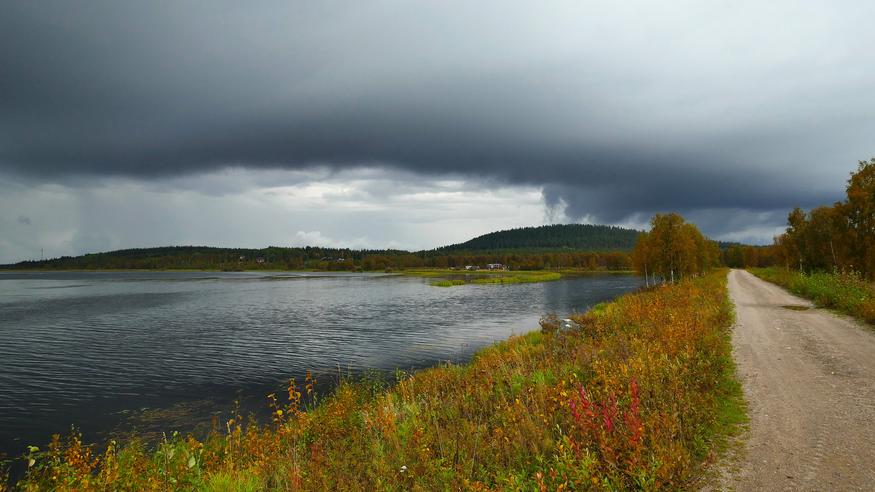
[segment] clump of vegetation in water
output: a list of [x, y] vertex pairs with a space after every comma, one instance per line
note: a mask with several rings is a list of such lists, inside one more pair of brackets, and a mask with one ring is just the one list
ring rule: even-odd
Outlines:
[[555, 272], [517, 272], [511, 273], [503, 272], [501, 273], [467, 276], [469, 277], [464, 279], [451, 279], [432, 281], [429, 285], [440, 287], [449, 287], [470, 284], [508, 284], [544, 282], [557, 280], [561, 278], [562, 274]]
[[478, 352], [469, 364], [442, 366], [399, 377], [394, 386], [344, 382], [329, 396], [307, 408], [301, 403], [313, 394], [313, 379], [307, 377], [302, 388], [292, 380], [284, 397], [271, 396], [272, 420], [259, 424], [238, 416], [218, 424], [204, 440], [172, 433], [155, 447], [136, 442], [110, 443], [99, 453], [75, 434], [65, 439], [56, 436], [48, 448], [28, 453], [28, 472], [19, 486], [26, 490], [157, 490], [180, 489], [225, 490], [440, 490], [675, 489], [688, 486], [702, 463], [745, 416], [734, 377], [729, 338], [732, 313], [722, 272], [624, 296], [593, 313], [572, 317], [580, 329], [528, 333]]
[[562, 276], [559, 272], [521, 272], [512, 274], [502, 275], [473, 279], [470, 283], [479, 284], [506, 284], [543, 282], [559, 280]]
[[440, 287], [449, 287], [463, 285], [467, 283], [463, 280], [457, 279], [455, 280], [442, 280], [434, 281], [430, 282], [430, 285]]
[[836, 272], [832, 273], [818, 272], [809, 273], [793, 271], [780, 267], [750, 269], [753, 274], [765, 280], [783, 286], [795, 294], [813, 300], [818, 306], [837, 310], [874, 324], [875, 324], [875, 287], [859, 274], [851, 272]]

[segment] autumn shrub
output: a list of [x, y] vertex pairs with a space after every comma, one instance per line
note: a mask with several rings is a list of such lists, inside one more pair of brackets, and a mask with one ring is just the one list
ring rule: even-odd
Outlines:
[[305, 409], [301, 402], [313, 399], [312, 375], [300, 387], [292, 381], [285, 396], [270, 395], [271, 421], [258, 424], [239, 415], [219, 424], [203, 441], [174, 433], [152, 448], [137, 442], [112, 443], [99, 454], [75, 436], [68, 440], [56, 438], [47, 450], [34, 453], [20, 488], [27, 490], [522, 490], [581, 490], [674, 489], [689, 487], [698, 470], [743, 415], [738, 387], [734, 378], [729, 337], [732, 315], [723, 272], [625, 296], [574, 319], [580, 329], [534, 331], [479, 351], [467, 365], [449, 364], [409, 374], [399, 373], [393, 385], [343, 381], [330, 395]]
[[807, 273], [794, 271], [779, 267], [764, 268], [751, 269], [752, 273], [763, 279], [786, 288], [792, 293], [812, 300], [820, 307], [830, 308], [875, 324], [875, 287], [856, 272], [837, 272], [831, 273], [821, 272]]
[[539, 324], [541, 328], [541, 333], [551, 335], [556, 333], [559, 329], [561, 325], [561, 321], [555, 313], [549, 313], [542, 316], [539, 320]]

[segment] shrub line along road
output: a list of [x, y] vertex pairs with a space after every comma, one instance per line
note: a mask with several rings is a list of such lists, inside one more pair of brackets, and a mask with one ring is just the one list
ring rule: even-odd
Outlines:
[[732, 270], [729, 274], [729, 292], [736, 309], [736, 324], [733, 335], [733, 351], [749, 408], [750, 428], [738, 462], [723, 467], [719, 489], [748, 490], [875, 490], [875, 332], [850, 318], [812, 307], [811, 303], [795, 296], [742, 270]]

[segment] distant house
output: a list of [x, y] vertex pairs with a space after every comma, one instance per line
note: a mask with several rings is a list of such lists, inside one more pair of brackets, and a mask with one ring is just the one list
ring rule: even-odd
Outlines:
[[491, 264], [487, 264], [487, 269], [492, 270], [502, 270], [506, 269], [506, 266], [500, 263], [489, 263]]
[[261, 264], [265, 263], [265, 258], [263, 257], [257, 257], [256, 259], [256, 263]]
[[241, 261], [241, 262], [246, 260], [246, 256], [245, 255], [241, 255], [240, 257], [239, 255], [239, 261]]
[[473, 271], [479, 270], [479, 266], [475, 265], [466, 265], [464, 270]]

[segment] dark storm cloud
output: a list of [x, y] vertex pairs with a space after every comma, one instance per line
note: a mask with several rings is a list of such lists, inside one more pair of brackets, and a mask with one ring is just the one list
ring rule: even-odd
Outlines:
[[633, 214], [664, 210], [738, 209], [766, 211], [831, 202], [839, 197], [844, 176], [872, 148], [875, 68], [867, 60], [874, 34], [861, 23], [874, 13], [865, 1], [836, 7], [781, 3], [677, 3], [670, 6], [612, 6], [612, 2], [516, 3], [302, 2], [268, 2], [246, 7], [234, 2], [45, 2], [3, 2], [0, 12], [0, 169], [46, 181], [63, 181], [79, 176], [127, 176], [149, 180], [200, 173], [228, 167], [285, 168], [385, 166], [428, 176], [451, 174], [543, 187], [547, 206], [563, 206], [567, 216], [619, 223]]

